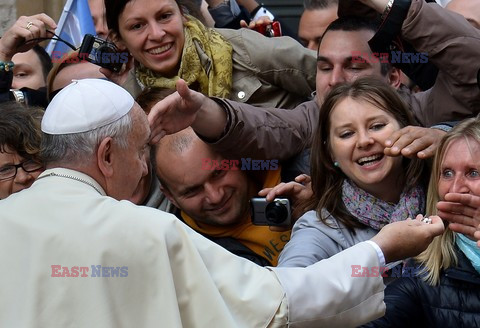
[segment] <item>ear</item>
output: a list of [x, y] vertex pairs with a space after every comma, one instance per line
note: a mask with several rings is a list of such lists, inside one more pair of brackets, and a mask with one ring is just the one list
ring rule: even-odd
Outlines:
[[168, 189], [161, 185], [160, 184], [160, 189], [162, 193], [166, 196], [169, 201], [174, 204], [174, 206], [180, 209], [179, 205], [178, 204], [174, 198], [172, 194]]
[[126, 50], [127, 48], [123, 40], [120, 35], [112, 30], [110, 30], [109, 37], [110, 40], [114, 42], [118, 49], [122, 51]]
[[401, 85], [401, 77], [402, 73], [400, 69], [393, 67], [389, 73], [388, 74], [388, 83], [393, 87], [396, 89], [398, 89]]
[[113, 176], [114, 171], [113, 166], [113, 140], [110, 136], [104, 139], [103, 139], [98, 147], [97, 152], [97, 164], [99, 169], [105, 177], [109, 178]]

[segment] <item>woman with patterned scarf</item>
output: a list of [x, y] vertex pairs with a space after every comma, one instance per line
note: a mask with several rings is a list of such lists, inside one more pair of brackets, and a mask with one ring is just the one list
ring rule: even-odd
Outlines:
[[190, 87], [208, 96], [226, 98], [259, 106], [272, 107], [292, 108], [308, 99], [315, 88], [316, 52], [304, 48], [296, 41], [288, 37], [268, 38], [255, 31], [244, 29], [236, 30], [207, 28], [199, 20], [187, 14], [185, 0], [120, 0], [105, 0], [107, 22], [114, 40], [119, 47], [128, 49], [135, 60], [135, 71], [137, 79], [143, 87], [158, 87], [174, 89], [176, 81], [181, 78], [187, 82]]
[[413, 218], [425, 211], [425, 197], [426, 177], [423, 163], [419, 158], [389, 157], [384, 154], [385, 142], [393, 132], [413, 123], [411, 112], [395, 90], [383, 82], [372, 77], [364, 77], [350, 83], [336, 86], [327, 96], [321, 110], [311, 152], [311, 179], [313, 194], [301, 207], [308, 211], [294, 225], [291, 238], [280, 255], [279, 266], [306, 266], [331, 256], [362, 241], [371, 239], [382, 227], [391, 222]]

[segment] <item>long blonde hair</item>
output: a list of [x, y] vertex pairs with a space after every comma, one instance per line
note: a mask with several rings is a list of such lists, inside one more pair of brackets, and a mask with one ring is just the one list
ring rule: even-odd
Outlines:
[[[452, 266], [456, 266], [458, 262], [455, 252], [455, 233], [447, 228], [441, 236], [436, 237], [425, 251], [415, 258], [424, 267], [423, 272], [425, 273], [424, 280], [433, 286], [439, 283], [441, 271], [446, 269]], [[444, 136], [436, 152], [430, 179], [427, 197], [427, 215], [436, 215], [437, 211], [436, 204], [440, 201], [438, 193], [438, 183], [441, 172], [441, 165], [448, 147], [453, 141], [461, 138], [472, 139], [480, 143], [480, 118], [472, 118], [464, 121], [459, 124]]]

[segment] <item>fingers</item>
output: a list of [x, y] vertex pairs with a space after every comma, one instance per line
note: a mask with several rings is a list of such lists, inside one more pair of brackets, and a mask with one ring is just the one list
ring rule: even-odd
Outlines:
[[45, 14], [39, 14], [31, 16], [23, 16], [19, 17], [12, 27], [7, 30], [0, 40], [0, 60], [10, 60], [13, 55], [19, 52], [24, 52], [29, 50], [39, 41], [26, 44], [25, 43], [34, 39], [47, 37], [47, 29], [55, 29], [56, 25], [55, 21]]
[[385, 143], [386, 147], [384, 153], [388, 156], [397, 156], [402, 155], [406, 157], [412, 157], [417, 156], [420, 158], [427, 158], [433, 156], [441, 139], [445, 133], [444, 131], [436, 129], [418, 127], [414, 126], [409, 126], [394, 132]]
[[480, 208], [480, 196], [469, 194], [452, 193], [448, 193], [444, 196], [445, 201], [451, 202], [458, 203], [468, 206], [475, 209]]
[[410, 127], [406, 127], [394, 132], [385, 142], [386, 147], [384, 153], [388, 156], [397, 156], [401, 155], [402, 150], [412, 143], [415, 138], [411, 131]]
[[473, 227], [461, 224], [455, 223], [450, 223], [448, 226], [450, 230], [451, 230], [458, 233], [465, 234], [463, 235], [474, 237], [474, 236], [477, 231], [477, 229]]
[[295, 178], [295, 181], [302, 184], [307, 184], [311, 182], [311, 177], [309, 175], [305, 174], [301, 174]]
[[189, 95], [190, 90], [187, 84], [183, 79], [179, 79], [176, 83], [176, 89], [180, 96], [185, 99], [189, 98], [190, 93]]
[[432, 219], [432, 222], [429, 224], [428, 225], [430, 232], [435, 236], [441, 235], [444, 231], [445, 230], [445, 226], [442, 220], [439, 216], [433, 215], [435, 216], [429, 216], [430, 219]]

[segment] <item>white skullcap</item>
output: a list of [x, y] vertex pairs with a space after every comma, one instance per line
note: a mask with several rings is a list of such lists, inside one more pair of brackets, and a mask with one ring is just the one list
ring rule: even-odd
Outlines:
[[83, 79], [74, 81], [64, 88], [55, 96], [47, 107], [41, 123], [41, 130], [46, 133], [54, 135], [79, 133], [93, 130], [111, 123], [119, 119], [126, 114], [132, 109], [134, 103], [134, 99], [126, 90], [114, 83], [103, 79]]

